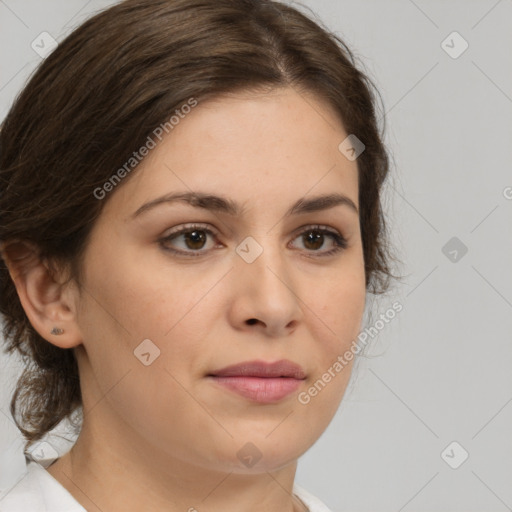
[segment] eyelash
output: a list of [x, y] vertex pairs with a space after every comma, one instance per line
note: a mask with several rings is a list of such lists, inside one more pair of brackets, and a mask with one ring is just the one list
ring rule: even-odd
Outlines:
[[[195, 251], [185, 251], [173, 249], [165, 245], [166, 243], [183, 234], [190, 233], [196, 230], [204, 232], [217, 238], [217, 234], [209, 228], [199, 224], [192, 224], [183, 227], [158, 240], [162, 248], [179, 256], [190, 257], [199, 257], [210, 251], [199, 250]], [[325, 257], [333, 255], [347, 248], [347, 239], [338, 232], [330, 230], [323, 226], [317, 225], [312, 225], [300, 231], [294, 239], [298, 238], [306, 233], [314, 231], [332, 237], [330, 238], [334, 241], [335, 247], [329, 251], [320, 253], [313, 257]], [[319, 252], [313, 250], [312, 253]]]

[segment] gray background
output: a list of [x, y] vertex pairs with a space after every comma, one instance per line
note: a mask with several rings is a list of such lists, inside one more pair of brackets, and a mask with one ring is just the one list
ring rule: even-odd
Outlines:
[[[497, 512], [512, 510], [512, 271], [512, 194], [512, 83], [512, 0], [447, 1], [405, 0], [305, 0], [303, 4], [310, 7], [327, 27], [339, 34], [352, 47], [383, 95], [387, 128], [387, 142], [393, 154], [393, 176], [386, 189], [386, 208], [394, 242], [403, 264], [398, 270], [405, 277], [388, 296], [373, 304], [376, 317], [398, 299], [404, 310], [373, 339], [369, 357], [362, 359], [337, 415], [317, 444], [300, 459], [297, 482], [324, 500], [335, 511], [464, 511]], [[108, 1], [0, 0], [0, 120], [40, 59], [30, 44], [44, 30], [58, 41], [97, 10], [112, 4]], [[19, 368], [14, 360], [2, 355], [0, 359], [0, 492], [16, 481], [24, 467], [21, 439], [10, 418], [8, 403]], [[470, 44], [466, 51], [454, 59], [444, 49], [458, 55], [462, 41], [452, 36], [443, 42], [455, 30]], [[455, 440], [460, 445], [442, 457], [443, 450]], [[464, 449], [470, 457], [455, 470], [459, 461]], [[455, 245], [442, 249], [455, 236]], [[468, 251], [462, 256], [462, 243]]]

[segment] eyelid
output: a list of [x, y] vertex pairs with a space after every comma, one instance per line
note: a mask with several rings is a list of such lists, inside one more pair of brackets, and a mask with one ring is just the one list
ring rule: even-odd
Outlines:
[[327, 225], [319, 224], [305, 224], [296, 229], [292, 232], [293, 235], [298, 234], [296, 235], [303, 233], [304, 231], [311, 230], [321, 230], [330, 232], [334, 234], [336, 234], [340, 231]]
[[220, 232], [208, 224], [196, 223], [186, 223], [174, 228], [170, 231], [166, 232], [167, 233], [160, 238], [162, 239], [166, 239], [175, 234], [180, 234], [184, 232], [191, 231], [195, 229], [204, 231], [219, 236]]

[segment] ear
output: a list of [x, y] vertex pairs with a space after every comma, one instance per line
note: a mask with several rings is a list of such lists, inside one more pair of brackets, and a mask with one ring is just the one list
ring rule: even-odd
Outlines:
[[[5, 262], [16, 288], [20, 301], [31, 324], [42, 337], [59, 348], [71, 348], [79, 345], [83, 341], [76, 320], [76, 300], [78, 296], [76, 285], [72, 280], [65, 280], [64, 272], [52, 269], [48, 263], [40, 258], [38, 248], [26, 241], [13, 241], [1, 245], [0, 252], [2, 257]], [[60, 334], [51, 334], [55, 327]]]

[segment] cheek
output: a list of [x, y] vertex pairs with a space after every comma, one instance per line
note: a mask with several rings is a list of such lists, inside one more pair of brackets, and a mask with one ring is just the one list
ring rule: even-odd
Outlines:
[[[186, 315], [187, 311], [192, 309], [201, 291], [201, 283], [185, 279], [183, 274], [173, 269], [172, 265], [158, 266], [142, 257], [138, 262], [134, 252], [130, 255], [117, 254], [106, 250], [105, 254], [110, 254], [110, 259], [103, 260], [101, 265], [95, 264], [89, 266], [86, 284], [88, 304], [82, 309], [90, 311], [92, 316], [98, 316], [101, 325], [120, 333], [123, 338], [143, 339], [149, 337], [162, 338]], [[127, 253], [131, 252], [128, 248]]]
[[[85, 346], [92, 370], [102, 390], [108, 389], [130, 370], [130, 380], [137, 379], [142, 387], [151, 386], [158, 380], [153, 377], [146, 382], [148, 372], [138, 373], [145, 369], [144, 362], [150, 363], [152, 367], [168, 368], [180, 381], [189, 376], [201, 351], [201, 343], [207, 336], [210, 319], [201, 302], [201, 298], [215, 282], [209, 284], [210, 279], [194, 279], [190, 273], [173, 270], [171, 266], [138, 263], [135, 258], [113, 253], [105, 250], [112, 258], [102, 260], [101, 265], [95, 264], [89, 265], [85, 281], [85, 289], [79, 322], [81, 327]], [[170, 377], [160, 372], [158, 377], [165, 380]]]
[[346, 342], [347, 338], [354, 339], [360, 331], [365, 304], [366, 292], [363, 278], [355, 280], [352, 285], [348, 284], [343, 289], [338, 295], [336, 303], [333, 307], [335, 318], [335, 329], [343, 334], [343, 338]]
[[[190, 376], [196, 369], [202, 341], [206, 332], [199, 323], [195, 307], [205, 288], [189, 286], [181, 293], [176, 293], [180, 286], [179, 277], [168, 273], [164, 283], [160, 270], [133, 272], [129, 265], [107, 266], [112, 272], [97, 271], [89, 274], [79, 322], [82, 329], [87, 359], [83, 358], [81, 368], [81, 378], [83, 382], [85, 409], [93, 409], [95, 413], [115, 414], [123, 419], [151, 442], [155, 439], [164, 439], [171, 447], [187, 436], [192, 422], [197, 419], [190, 411], [191, 397], [185, 390], [189, 385]], [[188, 421], [176, 423], [176, 414], [183, 415]], [[174, 430], [169, 431], [169, 424], [174, 424]], [[170, 281], [177, 286], [170, 287]]]
[[[118, 266], [115, 271], [89, 280], [89, 286], [97, 292], [97, 300], [89, 298], [84, 308], [89, 316], [83, 320], [87, 325], [85, 343], [89, 358], [84, 376], [84, 402], [93, 413], [108, 418], [120, 418], [142, 438], [157, 449], [184, 459], [192, 458], [199, 463], [205, 455], [215, 451], [209, 446], [210, 438], [204, 432], [210, 428], [215, 434], [217, 426], [190, 391], [195, 376], [200, 374], [201, 363], [205, 356], [204, 343], [215, 312], [206, 306], [216, 300], [213, 293], [204, 300], [200, 300], [213, 283], [195, 283], [181, 273], [152, 267], [136, 274], [129, 272], [127, 267]], [[148, 345], [139, 359], [134, 353], [144, 338], [151, 340], [155, 346]], [[223, 446], [224, 451], [236, 453], [236, 448]], [[149, 353], [149, 364], [145, 366], [143, 353]], [[227, 455], [219, 453], [213, 460], [220, 460]], [[123, 274], [131, 279], [119, 279]], [[153, 360], [155, 349], [159, 355]], [[221, 431], [219, 443], [224, 440]]]
[[[364, 274], [364, 265], [358, 264], [340, 273], [336, 279], [322, 280], [327, 284], [323, 287], [317, 287], [317, 293], [310, 298], [311, 309], [316, 318], [309, 323], [316, 326], [312, 344], [309, 348], [312, 365], [315, 369], [302, 402], [306, 407], [315, 408], [319, 415], [319, 421], [324, 424], [332, 418], [347, 387], [354, 361], [356, 357], [350, 350], [360, 333], [365, 304], [366, 292]], [[309, 406], [305, 405], [309, 400], [312, 402]]]
[[341, 350], [357, 336], [360, 330], [364, 311], [366, 296], [364, 269], [361, 264], [361, 268], [353, 272], [340, 273], [339, 277], [335, 279], [325, 279], [326, 287], [317, 287], [318, 293], [313, 297], [312, 309], [318, 311], [318, 324], [322, 325], [324, 334], [325, 353]]

